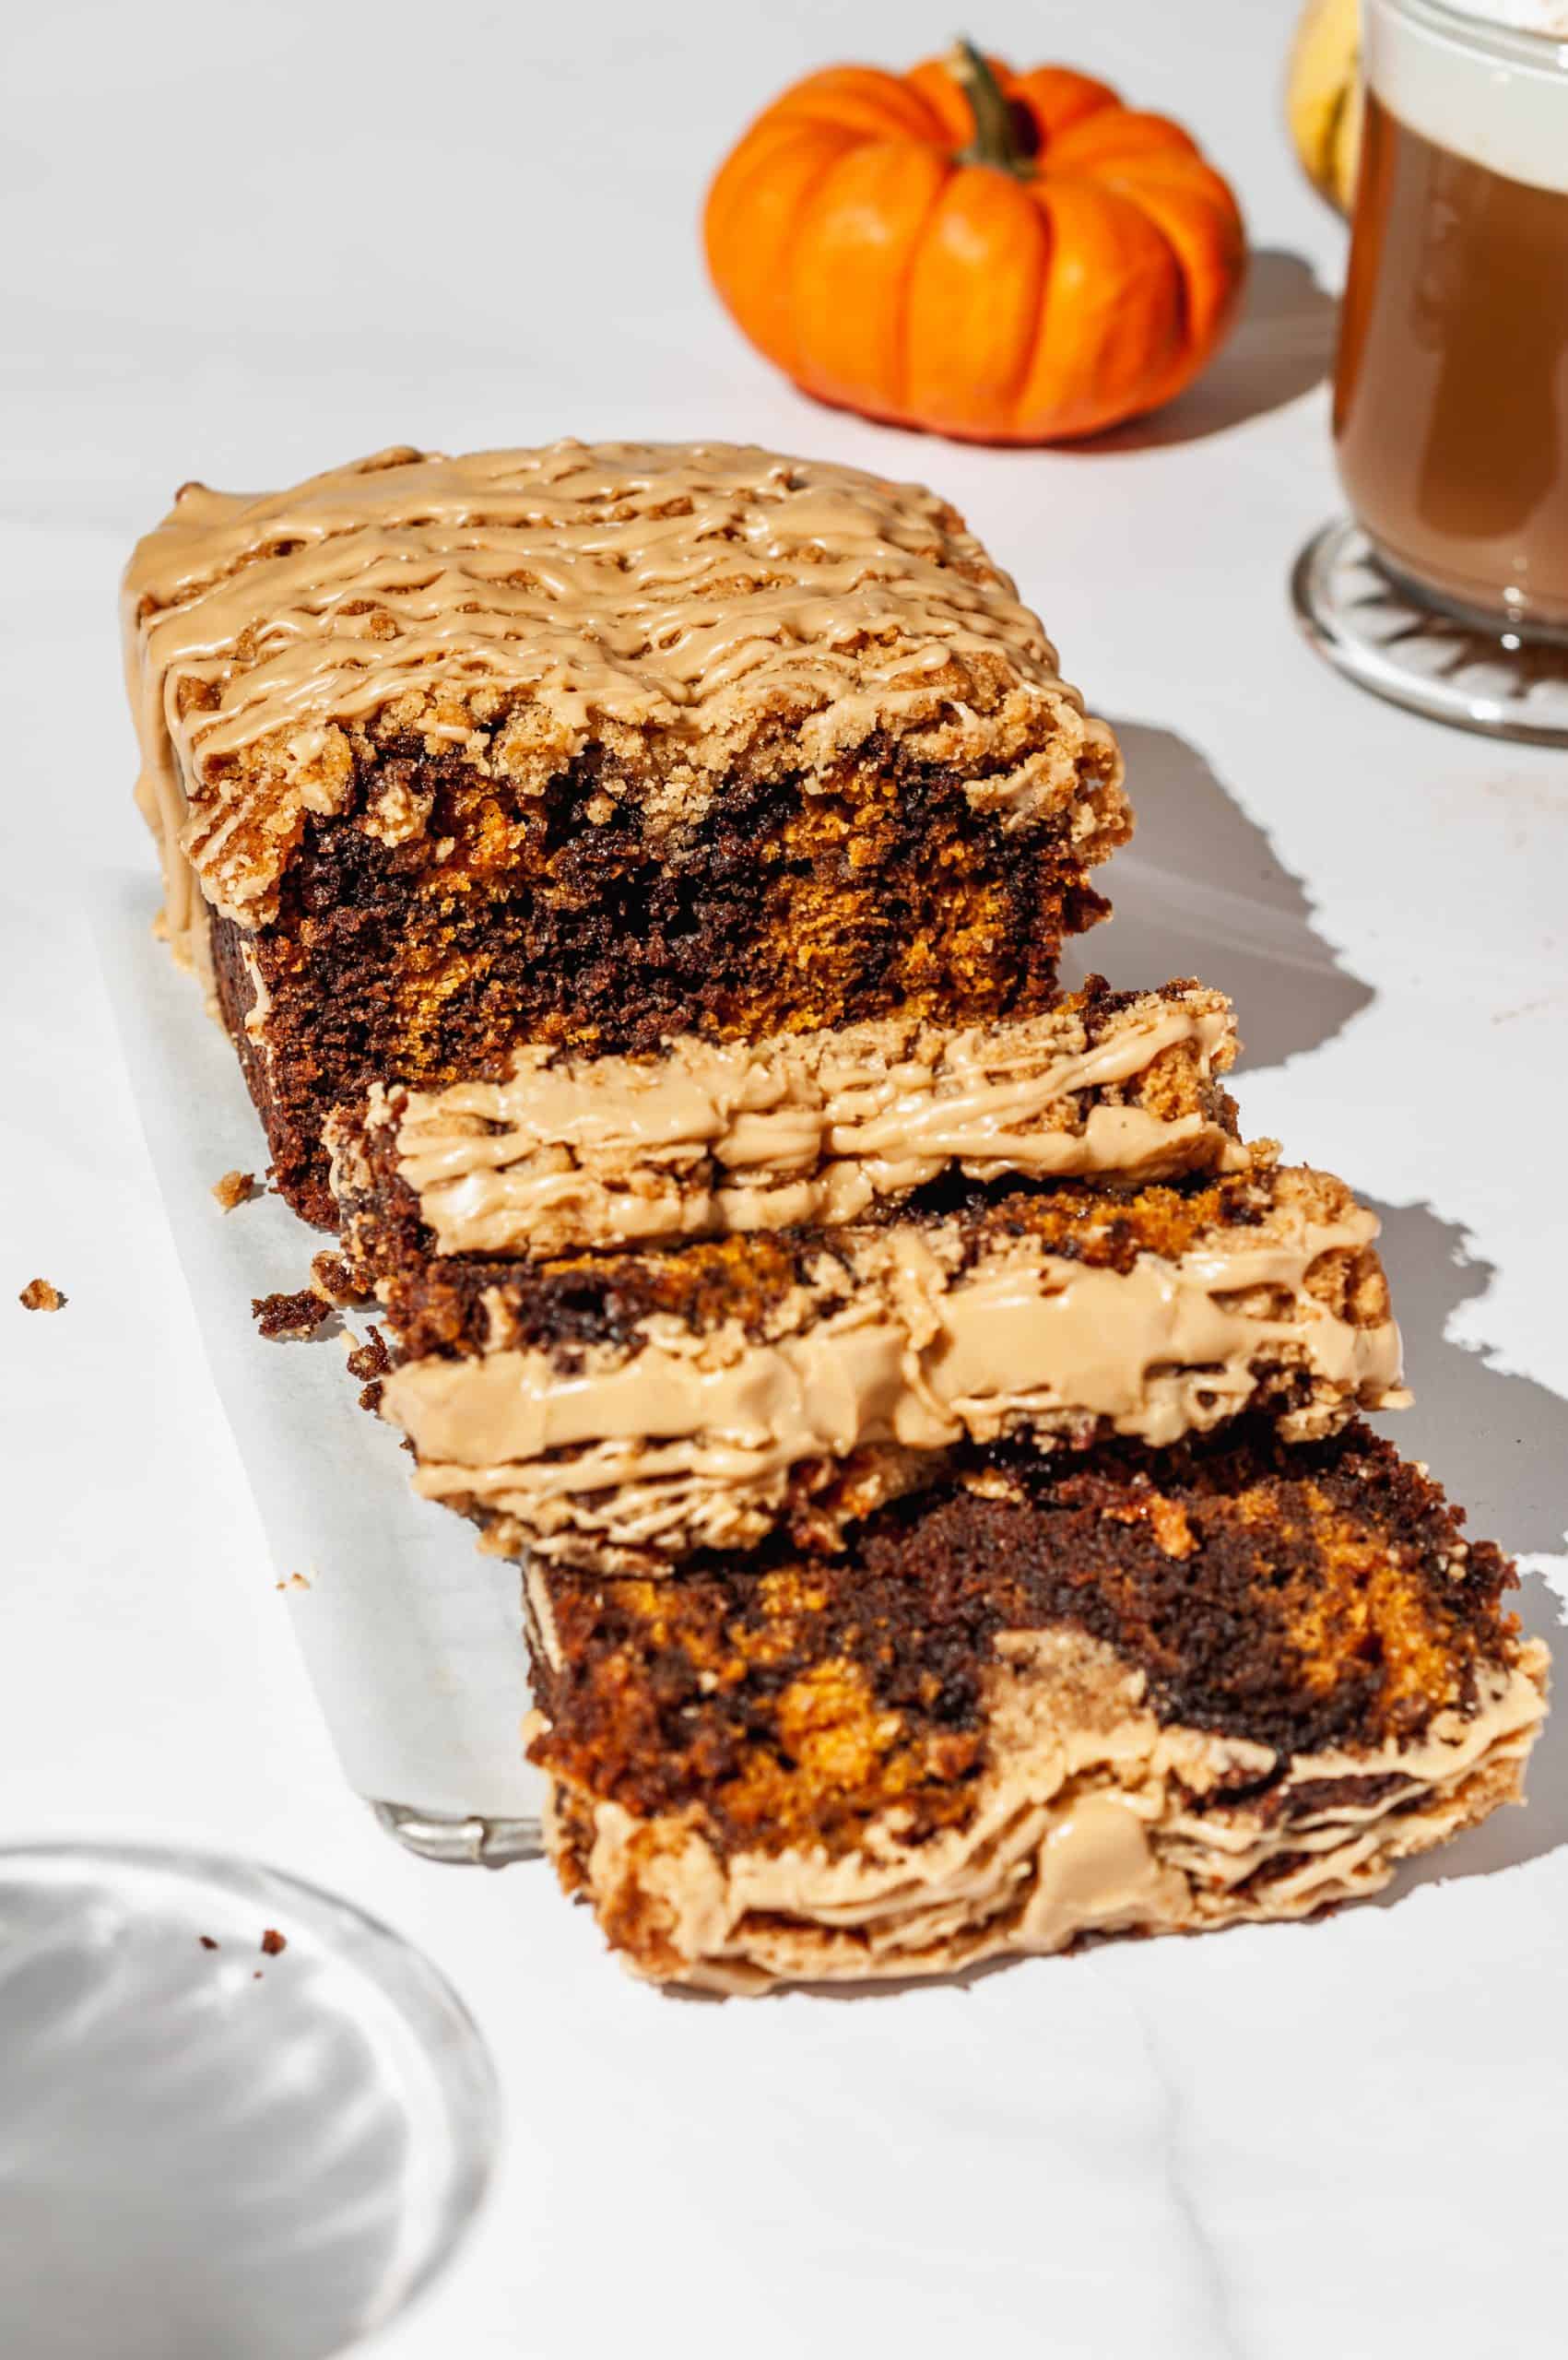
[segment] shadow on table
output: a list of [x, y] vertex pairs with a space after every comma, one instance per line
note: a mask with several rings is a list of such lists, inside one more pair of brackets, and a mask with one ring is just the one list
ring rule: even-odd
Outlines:
[[1139, 724], [1115, 722], [1138, 826], [1131, 845], [1115, 856], [1106, 873], [1115, 914], [1072, 949], [1062, 964], [1065, 981], [1102, 967], [1118, 988], [1153, 986], [1172, 977], [1193, 975], [1230, 995], [1236, 1004], [1248, 1063], [1264, 1068], [1315, 1047], [1337, 1033], [1373, 997], [1369, 987], [1345, 970], [1313, 924], [1311, 906], [1300, 882], [1280, 864], [1265, 832], [1242, 811], [1198, 752], [1174, 733]]
[[[1406, 1365], [1416, 1398], [1412, 1410], [1380, 1422], [1405, 1456], [1426, 1462], [1453, 1500], [1466, 1506], [1471, 1537], [1496, 1540], [1512, 1554], [1558, 1554], [1568, 1546], [1568, 1402], [1528, 1378], [1491, 1368], [1480, 1354], [1453, 1342], [1444, 1333], [1455, 1307], [1485, 1291], [1491, 1266], [1468, 1257], [1464, 1233], [1419, 1206], [1403, 1209], [1377, 1207], [1385, 1226], [1380, 1245], [1405, 1343]], [[1501, 1810], [1480, 1829], [1402, 1871], [1382, 1899], [1386, 1903], [1421, 1883], [1486, 1873], [1540, 1856], [1568, 1841], [1568, 1719], [1560, 1713], [1549, 1719], [1529, 1764], [1529, 1810]], [[1562, 1652], [1563, 1605], [1541, 1575], [1525, 1572], [1515, 1603], [1527, 1631]]]
[[1241, 315], [1228, 343], [1197, 384], [1162, 410], [1071, 447], [1086, 455], [1167, 447], [1202, 440], [1285, 406], [1322, 383], [1332, 369], [1338, 324], [1338, 301], [1318, 281], [1305, 258], [1286, 250], [1264, 248], [1254, 254]]

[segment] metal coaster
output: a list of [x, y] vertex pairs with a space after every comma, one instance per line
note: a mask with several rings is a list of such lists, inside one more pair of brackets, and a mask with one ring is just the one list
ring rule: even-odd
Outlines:
[[488, 2054], [467, 2012], [434, 1967], [394, 1933], [345, 1902], [260, 1866], [149, 1847], [40, 1846], [0, 1852], [0, 2349], [36, 2360], [325, 2360], [394, 2319], [456, 2247], [487, 2185], [496, 2140], [497, 2092]]
[[541, 1825], [536, 1818], [488, 1819], [476, 1816], [459, 1818], [423, 1811], [414, 1806], [377, 1800], [371, 1807], [379, 1824], [407, 1848], [421, 1858], [445, 1865], [477, 1865], [494, 1869], [545, 1858]]
[[1309, 640], [1338, 670], [1375, 694], [1427, 717], [1488, 736], [1550, 746], [1568, 746], [1568, 642], [1540, 639], [1421, 605], [1380, 563], [1362, 530], [1348, 518], [1326, 525], [1303, 549], [1291, 572], [1291, 602]]

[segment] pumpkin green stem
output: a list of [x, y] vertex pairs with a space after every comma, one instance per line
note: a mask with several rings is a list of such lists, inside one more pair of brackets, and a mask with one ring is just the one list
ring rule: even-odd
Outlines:
[[970, 40], [960, 38], [946, 64], [969, 101], [973, 122], [973, 136], [969, 146], [960, 151], [957, 159], [961, 164], [989, 166], [1022, 178], [1029, 176], [1032, 167], [1020, 147], [1009, 103], [985, 58]]

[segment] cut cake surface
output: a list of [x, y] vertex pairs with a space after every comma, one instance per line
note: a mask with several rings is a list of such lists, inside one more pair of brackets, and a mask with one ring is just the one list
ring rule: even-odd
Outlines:
[[1374, 1248], [1377, 1221], [1329, 1175], [1276, 1165], [1271, 1149], [1253, 1147], [1243, 1169], [1203, 1181], [1118, 1192], [1084, 1181], [993, 1194], [978, 1188], [954, 1210], [922, 1207], [835, 1231], [794, 1230], [536, 1264], [456, 1257], [418, 1264], [385, 1292], [396, 1351], [381, 1407], [414, 1445], [417, 1489], [480, 1520], [489, 1543], [619, 1570], [668, 1569], [702, 1548], [753, 1548], [784, 1525], [814, 1546], [839, 1547], [845, 1528], [887, 1498], [940, 1475], [943, 1454], [962, 1444], [1028, 1435], [1038, 1448], [1079, 1447], [1112, 1433], [1162, 1446], [1261, 1406], [1291, 1439], [1323, 1434], [1356, 1411], [1402, 1401], [1398, 1337]]
[[1523, 1764], [1544, 1709], [1546, 1655], [1501, 1608], [1514, 1570], [1490, 1542], [1469, 1542], [1438, 1488], [1362, 1426], [1294, 1448], [1256, 1421], [1161, 1453], [1117, 1442], [1081, 1458], [1015, 1451], [970, 1456], [937, 1489], [886, 1507], [862, 1528], [852, 1563], [716, 1558], [679, 1583], [601, 1579], [534, 1561], [526, 1577], [537, 1703], [530, 1752], [549, 1776], [548, 1842], [566, 1889], [585, 1896], [625, 1963], [652, 1978], [740, 1991], [783, 1980], [927, 1975], [1115, 1932], [1199, 1930], [1247, 1919], [1297, 1918], [1379, 1889], [1398, 1863], [1519, 1798]]

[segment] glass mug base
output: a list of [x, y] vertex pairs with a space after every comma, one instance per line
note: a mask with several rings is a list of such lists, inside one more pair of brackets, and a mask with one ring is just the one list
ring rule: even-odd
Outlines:
[[422, 1858], [443, 1864], [498, 1868], [545, 1858], [541, 1826], [536, 1817], [509, 1818], [460, 1817], [427, 1811], [409, 1805], [376, 1800], [370, 1806], [379, 1824], [402, 1846]]
[[1383, 564], [1368, 537], [1351, 518], [1341, 518], [1324, 526], [1301, 551], [1290, 585], [1295, 613], [1312, 644], [1342, 674], [1377, 695], [1433, 720], [1516, 742], [1568, 747], [1568, 643], [1524, 636], [1503, 622], [1466, 616], [1423, 599]]

